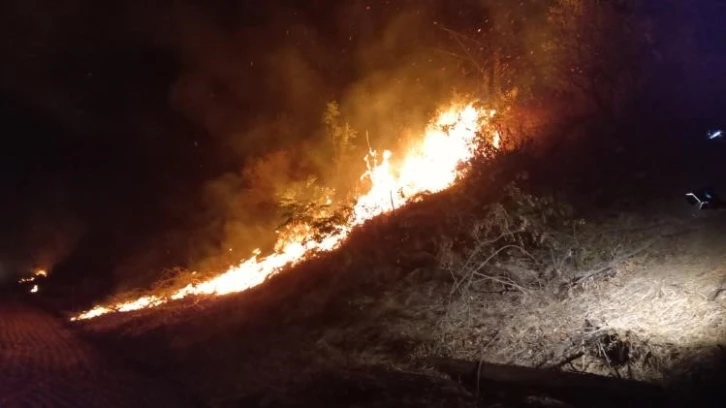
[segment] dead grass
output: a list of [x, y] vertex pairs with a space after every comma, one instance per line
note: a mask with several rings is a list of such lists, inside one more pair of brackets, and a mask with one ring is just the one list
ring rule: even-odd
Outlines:
[[[499, 299], [484, 291], [472, 288], [449, 302], [446, 314], [438, 326], [441, 338], [433, 352], [463, 358], [538, 367], [561, 367], [565, 369], [651, 381], [666, 381], [695, 361], [707, 360], [715, 347], [726, 339], [726, 325], [723, 321], [724, 303], [716, 294], [722, 284], [725, 270], [710, 264], [723, 262], [723, 257], [713, 253], [724, 242], [715, 229], [704, 226], [695, 237], [689, 234], [673, 237], [673, 230], [680, 226], [666, 223], [655, 227], [610, 228], [601, 224], [592, 231], [582, 230], [579, 241], [597, 243], [598, 256], [592, 257], [591, 265], [605, 262], [609, 267], [607, 274], [591, 275], [574, 281], [570, 278], [583, 275], [570, 266], [567, 273], [558, 273], [552, 283], [565, 281], [558, 292], [547, 282], [539, 282], [540, 290], [520, 290], [513, 296], [499, 295]], [[651, 244], [648, 250], [638, 251], [635, 257], [619, 255], [626, 242], [637, 248], [640, 241]], [[691, 245], [684, 245], [702, 239], [704, 233], [710, 243], [697, 250]], [[674, 246], [688, 249], [660, 258], [659, 250], [672, 250]], [[597, 230], [610, 230], [618, 239], [598, 235]], [[588, 253], [588, 247], [573, 247], [581, 253]], [[637, 224], [637, 219], [631, 218], [627, 224]], [[563, 265], [554, 257], [553, 265]], [[487, 264], [491, 261], [486, 257], [481, 264]]]
[[[200, 299], [174, 303], [155, 310], [109, 316], [83, 323], [87, 330], [132, 357], [154, 355], [154, 360], [141, 362], [175, 377], [213, 406], [230, 406], [237, 402], [273, 395], [280, 401], [295, 400], [307, 386], [326, 387], [320, 379], [331, 373], [358, 373], [337, 386], [376, 394], [370, 400], [383, 401], [386, 393], [377, 381], [361, 380], [363, 373], [399, 373], [401, 380], [427, 374], [416, 362], [419, 358], [436, 355], [538, 367], [548, 367], [654, 381], [667, 381], [674, 373], [687, 371], [689, 360], [712, 358], [711, 349], [726, 337], [722, 316], [726, 294], [709, 300], [725, 272], [716, 265], [724, 260], [719, 248], [726, 247], [712, 219], [683, 234], [684, 223], [670, 217], [625, 213], [605, 219], [579, 219], [573, 210], [551, 198], [529, 195], [514, 186], [492, 183], [479, 186], [475, 197], [466, 184], [368, 224], [353, 234], [341, 250], [304, 263], [247, 292], [212, 300]], [[168, 290], [189, 282], [190, 274], [173, 274], [159, 290]], [[454, 386], [442, 379], [430, 383], [438, 387]], [[429, 401], [440, 401], [432, 394]]]

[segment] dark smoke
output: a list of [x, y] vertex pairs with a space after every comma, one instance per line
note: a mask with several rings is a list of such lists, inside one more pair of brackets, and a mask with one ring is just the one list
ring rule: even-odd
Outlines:
[[[384, 1], [278, 1], [253, 4], [220, 0], [202, 3], [189, 1], [133, 2], [108, 6], [82, 0], [60, 7], [49, 1], [15, 2], [6, 6], [8, 36], [3, 36], [3, 53], [16, 64], [3, 64], [3, 87], [26, 106], [32, 122], [45, 124], [43, 141], [23, 147], [31, 159], [38, 145], [48, 153], [30, 162], [44, 164], [37, 177], [56, 172], [72, 198], [67, 211], [89, 227], [75, 249], [58, 269], [75, 280], [97, 274], [106, 289], [150, 284], [164, 267], [177, 266], [215, 272], [246, 257], [254, 247], [270, 248], [286, 213], [280, 202], [311, 199], [320, 193], [314, 186], [336, 189], [338, 201], [345, 203], [364, 168], [363, 158], [369, 147], [401, 149], [417, 138], [436, 108], [457, 94], [493, 98], [492, 90], [482, 91], [483, 75], [460, 58], [470, 52], [486, 57], [489, 50], [463, 48], [451, 38], [450, 29], [483, 41], [494, 33], [494, 21], [509, 21], [509, 2]], [[332, 135], [344, 136], [350, 142], [343, 146]]]
[[[209, 137], [236, 154], [240, 166], [206, 183], [203, 192], [206, 231], [196, 236], [194, 247], [199, 253], [194, 257], [206, 261], [193, 267], [218, 270], [238, 261], [256, 247], [269, 248], [283, 217], [279, 205], [282, 196], [314, 177], [319, 185], [345, 191], [354, 186], [365, 168], [363, 157], [369, 146], [377, 149], [403, 147], [419, 134], [437, 107], [449, 100], [457, 90], [466, 91], [449, 58], [435, 51], [445, 33], [437, 24], [434, 5], [417, 2], [347, 2], [343, 4], [318, 2], [308, 6], [280, 5], [259, 10], [254, 24], [244, 25], [244, 17], [215, 13], [215, 8], [181, 7], [177, 16], [181, 33], [178, 44], [184, 63], [181, 76], [173, 87], [172, 100], [176, 107], [207, 133]], [[339, 105], [339, 126], [348, 126], [356, 132], [347, 166], [335, 167], [335, 153], [323, 117], [332, 101]]]
[[[590, 108], [577, 94], [565, 65], [552, 56], [547, 9], [557, 1], [444, 0], [285, 0], [254, 2], [169, 0], [107, 4], [85, 0], [57, 3], [46, 0], [13, 0], [0, 5], [0, 56], [0, 103], [4, 135], [1, 212], [7, 222], [2, 238], [4, 270], [19, 271], [36, 262], [54, 263], [57, 275], [106, 290], [140, 286], [151, 283], [164, 268], [176, 266], [213, 272], [245, 258], [254, 247], [271, 248], [277, 228], [286, 220], [288, 202], [314, 200], [324, 187], [337, 190], [336, 200], [345, 203], [364, 168], [363, 157], [368, 148], [400, 150], [417, 137], [438, 106], [458, 95], [469, 95], [489, 102], [516, 88], [518, 97], [542, 101], [542, 94]], [[675, 91], [685, 107], [701, 99], [705, 108], [724, 93], [712, 85], [708, 99], [699, 95], [719, 74], [723, 55], [711, 51], [711, 60], [700, 59], [700, 45], [716, 47], [722, 25], [715, 18], [704, 27], [697, 13], [711, 13], [675, 0], [667, 0], [669, 12], [640, 9], [657, 17], [652, 30], [644, 34], [653, 71], [639, 89], [661, 89], [660, 93], [649, 92], [653, 101], [663, 101]], [[627, 15], [629, 1], [595, 2]], [[670, 37], [685, 38], [694, 31], [696, 41], [676, 41]], [[689, 84], [673, 90], [672, 83]], [[531, 116], [525, 105], [521, 117]]]

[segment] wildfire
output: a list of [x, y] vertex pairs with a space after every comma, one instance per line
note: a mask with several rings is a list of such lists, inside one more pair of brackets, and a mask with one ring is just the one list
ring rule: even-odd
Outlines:
[[[46, 269], [35, 269], [30, 277], [22, 278], [17, 283], [23, 284], [36, 282], [38, 278], [46, 278], [48, 275]], [[30, 288], [29, 293], [36, 293], [39, 291], [39, 287], [37, 283]]]
[[[358, 198], [353, 208], [353, 213], [349, 221], [324, 237], [314, 237], [312, 228], [306, 225], [296, 229], [294, 234], [279, 235], [273, 254], [262, 257], [258, 250], [248, 259], [209, 280], [189, 285], [166, 297], [151, 295], [108, 306], [97, 306], [71, 319], [76, 320], [87, 319], [113, 312], [125, 312], [154, 307], [171, 301], [199, 295], [222, 295], [244, 291], [258, 285], [285, 267], [294, 265], [319, 253], [331, 251], [339, 247], [353, 228], [378, 215], [389, 212], [406, 204], [419, 194], [439, 192], [451, 186], [460, 174], [459, 166], [472, 158], [482, 133], [490, 131], [488, 125], [495, 111], [476, 109], [472, 104], [451, 107], [439, 115], [437, 119], [428, 126], [421, 141], [410, 148], [396, 166], [392, 162], [393, 153], [387, 150], [380, 152], [371, 150], [365, 158], [368, 169], [361, 178], [370, 180], [370, 188], [367, 193]], [[496, 148], [499, 144], [499, 133], [491, 132], [491, 142]]]

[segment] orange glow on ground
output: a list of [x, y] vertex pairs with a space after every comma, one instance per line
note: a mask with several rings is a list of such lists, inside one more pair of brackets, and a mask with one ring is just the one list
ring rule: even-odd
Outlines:
[[371, 150], [365, 158], [368, 169], [361, 178], [370, 180], [370, 189], [356, 200], [351, 218], [336, 231], [316, 240], [309, 225], [295, 228], [295, 233], [280, 235], [273, 253], [263, 257], [258, 250], [252, 256], [213, 278], [199, 283], [189, 285], [168, 296], [146, 295], [133, 300], [104, 306], [100, 305], [71, 318], [77, 320], [92, 318], [113, 312], [125, 312], [153, 307], [192, 296], [209, 295], [217, 296], [240, 292], [256, 286], [284, 268], [308, 259], [319, 253], [331, 251], [339, 247], [354, 228], [377, 216], [391, 211], [408, 203], [418, 194], [439, 192], [451, 186], [460, 175], [459, 166], [472, 158], [482, 135], [488, 136], [493, 146], [499, 147], [499, 134], [489, 129], [489, 122], [494, 115], [495, 111], [476, 109], [473, 104], [453, 106], [443, 111], [427, 128], [420, 142], [410, 147], [394, 167], [392, 163], [393, 153], [387, 150], [380, 152]]

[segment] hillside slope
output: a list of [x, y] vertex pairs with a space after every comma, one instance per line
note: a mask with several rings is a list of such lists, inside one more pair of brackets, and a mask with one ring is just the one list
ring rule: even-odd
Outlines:
[[[558, 180], [551, 185], [567, 186], [570, 179], [577, 186], [558, 189], [558, 199], [547, 197], [535, 169], [548, 163], [522, 152], [515, 152], [478, 168], [471, 177], [449, 190], [370, 222], [352, 234], [341, 250], [310, 260], [247, 292], [211, 300], [197, 299], [152, 310], [107, 316], [79, 324], [95, 338], [160, 375], [173, 377], [211, 406], [304, 406], [335, 402], [344, 406], [403, 406], [477, 404], [472, 392], [419, 363], [425, 357], [442, 356], [600, 374], [659, 383], [688, 401], [719, 401], [723, 396], [714, 385], [723, 380], [723, 345], [726, 329], [722, 318], [726, 297], [720, 290], [725, 275], [726, 215], [718, 213], [694, 213], [675, 192], [669, 197], [658, 177], [669, 174], [698, 178], [675, 165], [656, 174], [657, 162], [649, 163], [637, 182], [644, 196], [632, 198], [633, 183], [592, 184], [600, 161]], [[580, 203], [575, 209], [564, 204], [567, 196]], [[615, 173], [628, 175], [627, 159]], [[594, 188], [574, 196], [582, 185]], [[686, 402], [672, 397], [675, 406]]]

